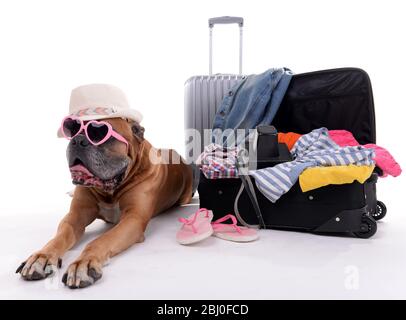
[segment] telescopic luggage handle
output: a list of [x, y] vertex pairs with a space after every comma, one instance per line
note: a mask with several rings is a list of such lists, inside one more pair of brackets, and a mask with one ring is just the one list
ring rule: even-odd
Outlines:
[[211, 28], [216, 24], [239, 24], [240, 27], [243, 27], [244, 21], [245, 20], [241, 17], [223, 16], [222, 17], [218, 17], [212, 18], [209, 19], [209, 27]]
[[212, 31], [215, 24], [238, 24], [239, 28], [239, 75], [242, 75], [242, 52], [243, 30], [244, 20], [242, 17], [238, 17], [222, 16], [224, 17], [219, 17], [211, 18], [208, 20], [209, 26], [209, 73], [210, 77], [213, 74], [212, 71]]

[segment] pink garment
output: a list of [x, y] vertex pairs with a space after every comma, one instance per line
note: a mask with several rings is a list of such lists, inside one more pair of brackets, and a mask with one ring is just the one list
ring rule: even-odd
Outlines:
[[[394, 177], [400, 176], [402, 170], [400, 166], [389, 152], [385, 149], [374, 144], [367, 144], [362, 146], [366, 148], [371, 148], [375, 150], [375, 159], [376, 164], [383, 172], [383, 177], [386, 177], [388, 174]], [[354, 137], [350, 131], [344, 130], [329, 130], [329, 135], [331, 139], [341, 147], [350, 146], [358, 146], [359, 144]]]

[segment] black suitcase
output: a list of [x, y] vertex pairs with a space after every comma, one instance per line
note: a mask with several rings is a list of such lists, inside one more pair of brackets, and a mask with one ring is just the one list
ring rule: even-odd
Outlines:
[[[201, 174], [198, 190], [200, 199], [200, 206], [213, 210], [214, 219], [221, 217], [228, 213], [236, 214], [241, 224], [249, 226], [255, 225], [264, 228], [276, 228], [324, 233], [349, 233], [362, 238], [368, 238], [375, 234], [377, 227], [376, 220], [383, 218], [386, 213], [386, 206], [376, 198], [376, 184], [378, 176], [383, 172], [377, 167], [370, 178], [363, 184], [357, 182], [343, 185], [331, 185], [307, 192], [302, 192], [298, 183], [275, 203], [272, 203], [259, 192], [253, 180], [247, 176], [236, 179], [207, 179]], [[354, 68], [342, 68], [294, 75], [280, 108], [272, 124], [281, 132], [294, 132], [305, 134], [317, 128], [342, 129], [350, 131], [360, 144], [376, 143], [374, 106], [371, 85], [368, 75], [362, 70]]]
[[[340, 185], [332, 185], [307, 192], [302, 192], [297, 182], [293, 188], [276, 202], [272, 203], [259, 192], [254, 182], [252, 184], [264, 220], [265, 228], [299, 230], [323, 233], [352, 233], [361, 238], [368, 238], [376, 232], [377, 226], [373, 215], [384, 204], [377, 204], [375, 186], [378, 174], [374, 173], [364, 184], [356, 183]], [[259, 220], [256, 214], [254, 206], [249, 196], [240, 179], [224, 179], [210, 180], [201, 175], [199, 187], [200, 206], [212, 210], [214, 214], [214, 219], [219, 218], [228, 213], [236, 214], [241, 224], [248, 226], [259, 226]]]

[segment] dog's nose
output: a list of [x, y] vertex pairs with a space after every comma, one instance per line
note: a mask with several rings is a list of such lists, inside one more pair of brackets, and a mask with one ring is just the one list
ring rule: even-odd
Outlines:
[[82, 147], [87, 147], [89, 145], [89, 141], [87, 139], [85, 135], [81, 134], [78, 135], [72, 139], [72, 145], [78, 145]]

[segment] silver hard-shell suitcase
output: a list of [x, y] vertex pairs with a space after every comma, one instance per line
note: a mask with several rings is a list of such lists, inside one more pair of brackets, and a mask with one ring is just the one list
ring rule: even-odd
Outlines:
[[[188, 79], [185, 83], [184, 108], [186, 141], [186, 152], [185, 156], [187, 161], [194, 161], [203, 150], [203, 147], [208, 144], [210, 135], [209, 131], [204, 131], [204, 129], [211, 129], [215, 115], [224, 97], [230, 90], [235, 85], [244, 77], [242, 74], [242, 52], [243, 18], [239, 17], [231, 17], [227, 17], [209, 18], [209, 75], [195, 76]], [[239, 54], [239, 74], [212, 74], [212, 31], [215, 24], [238, 24], [240, 37]]]

